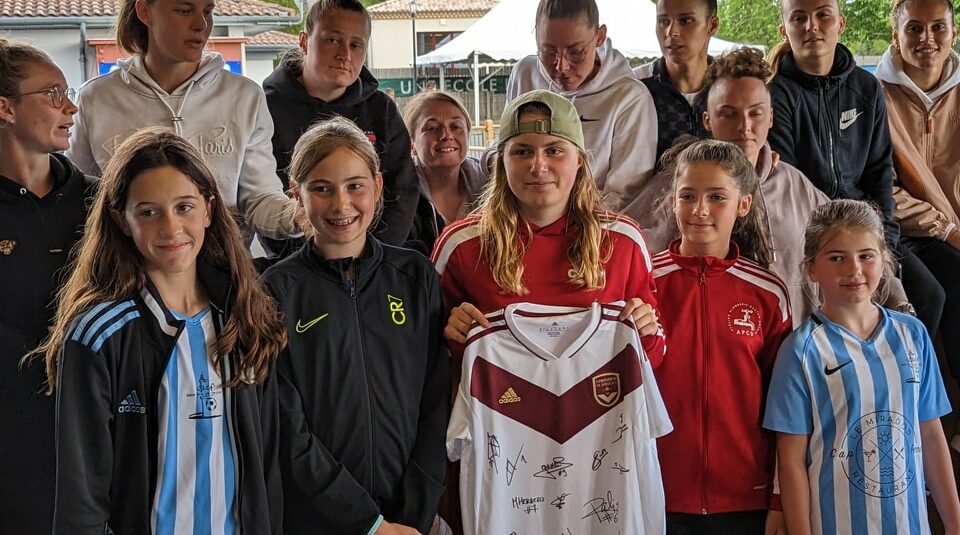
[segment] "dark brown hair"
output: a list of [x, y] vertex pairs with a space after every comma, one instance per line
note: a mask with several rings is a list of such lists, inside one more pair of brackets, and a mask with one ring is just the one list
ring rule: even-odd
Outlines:
[[708, 67], [705, 86], [709, 90], [718, 81], [724, 79], [756, 78], [766, 83], [772, 77], [773, 73], [761, 50], [749, 47], [745, 47], [725, 52]]
[[[215, 180], [196, 149], [184, 139], [165, 128], [151, 127], [136, 132], [120, 145], [106, 167], [85, 227], [85, 234], [77, 247], [77, 256], [66, 284], [59, 290], [52, 334], [35, 352], [45, 356], [49, 391], [56, 387], [57, 362], [73, 320], [99, 303], [127, 298], [136, 293], [147, 283], [143, 258], [132, 239], [125, 235], [112, 215], [124, 210], [131, 183], [144, 171], [170, 166], [189, 177], [207, 201], [216, 201], [219, 194]], [[266, 380], [271, 359], [278, 355], [287, 343], [286, 330], [274, 303], [263, 291], [236, 222], [228, 209], [221, 203], [214, 203], [211, 218], [197, 260], [229, 274], [232, 287], [226, 308], [232, 311], [218, 335], [211, 357], [214, 364], [234, 352], [239, 358], [239, 374], [228, 386], [235, 386], [239, 380], [252, 383]]]

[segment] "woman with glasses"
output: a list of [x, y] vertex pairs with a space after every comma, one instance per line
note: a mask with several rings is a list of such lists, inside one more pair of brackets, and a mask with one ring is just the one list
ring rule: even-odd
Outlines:
[[46, 337], [54, 309], [52, 305], [72, 246], [79, 239], [85, 217], [89, 183], [81, 171], [59, 152], [67, 148], [76, 107], [72, 101], [73, 90], [67, 88], [64, 75], [47, 54], [33, 47], [0, 39], [0, 282], [0, 427], [9, 434], [0, 443], [0, 533], [51, 533], [54, 498], [55, 463], [54, 444], [54, 400], [42, 394], [44, 380], [43, 363], [37, 360], [21, 366], [21, 359]]
[[536, 11], [536, 36], [539, 52], [523, 59], [515, 66], [508, 81], [506, 98], [508, 102], [533, 89], [546, 89], [560, 94], [572, 102], [580, 115], [587, 150], [592, 156], [592, 170], [607, 207], [618, 212], [636, 195], [653, 172], [655, 161], [657, 114], [650, 92], [634, 79], [626, 58], [612, 46], [611, 40], [606, 37], [606, 26], [599, 24], [599, 11], [595, 0], [541, 0]]
[[78, 110], [67, 156], [87, 173], [99, 176], [118, 145], [137, 130], [150, 126], [168, 126], [200, 150], [206, 163], [215, 174], [222, 201], [240, 216], [249, 239], [253, 231], [271, 238], [285, 238], [298, 232], [294, 220], [296, 204], [284, 194], [277, 180], [271, 142], [273, 126], [263, 92], [255, 82], [225, 70], [225, 62], [218, 53], [203, 53], [213, 26], [214, 0], [121, 0], [117, 24], [117, 45], [133, 57], [119, 60], [115, 70], [85, 84], [78, 93]]

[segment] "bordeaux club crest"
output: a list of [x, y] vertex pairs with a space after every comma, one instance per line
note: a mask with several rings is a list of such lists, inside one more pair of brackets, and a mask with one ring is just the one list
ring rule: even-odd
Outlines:
[[597, 375], [592, 378], [593, 391], [595, 400], [603, 407], [612, 407], [620, 400], [621, 392], [621, 386], [619, 373], [610, 372]]

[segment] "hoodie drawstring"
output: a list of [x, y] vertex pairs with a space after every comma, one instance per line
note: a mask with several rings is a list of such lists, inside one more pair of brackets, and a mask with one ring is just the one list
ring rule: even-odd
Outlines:
[[183, 118], [181, 114], [186, 101], [197, 80], [195, 79], [190, 81], [189, 85], [184, 93], [177, 110], [175, 111], [157, 89], [151, 85], [150, 87], [158, 98], [167, 108], [171, 114], [171, 119], [176, 135], [183, 136], [182, 128]]

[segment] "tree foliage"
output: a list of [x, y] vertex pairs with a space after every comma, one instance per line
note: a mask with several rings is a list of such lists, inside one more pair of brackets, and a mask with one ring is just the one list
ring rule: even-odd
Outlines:
[[[781, 21], [778, 0], [718, 0], [718, 15], [721, 21], [717, 37], [731, 41], [764, 45], [769, 48], [781, 40], [778, 29]], [[840, 40], [855, 54], [880, 54], [890, 43], [890, 20], [889, 16], [892, 5], [891, 0], [841, 0], [844, 14], [847, 20], [846, 29]]]

